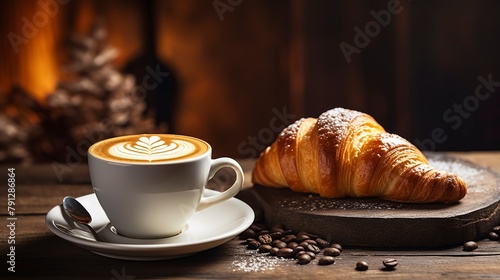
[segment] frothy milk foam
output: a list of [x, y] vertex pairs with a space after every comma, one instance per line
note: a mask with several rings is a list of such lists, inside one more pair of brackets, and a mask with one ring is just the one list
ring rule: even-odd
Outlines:
[[210, 149], [208, 144], [201, 140], [187, 136], [164, 134], [145, 134], [143, 135], [135, 135], [123, 136], [107, 139], [99, 142], [93, 145], [89, 148], [89, 152], [95, 156], [103, 159], [121, 162], [140, 163], [153, 163], [166, 162], [191, 158], [204, 154]]

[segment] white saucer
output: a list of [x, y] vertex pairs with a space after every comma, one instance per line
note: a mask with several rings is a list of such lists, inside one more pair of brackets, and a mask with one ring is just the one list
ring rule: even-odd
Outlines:
[[[88, 211], [92, 217], [91, 225], [106, 242], [100, 242], [95, 240], [91, 234], [83, 227], [74, 222], [63, 213], [62, 205], [55, 206], [46, 214], [46, 224], [50, 231], [62, 238], [102, 256], [120, 259], [133, 260], [160, 260], [178, 258], [194, 254], [220, 245], [232, 239], [250, 226], [254, 219], [254, 212], [247, 204], [235, 198], [230, 199], [195, 213], [184, 230], [176, 236], [160, 239], [133, 239], [116, 234], [108, 219], [94, 194], [90, 194], [76, 198]], [[219, 192], [207, 189], [204, 195], [211, 196]]]

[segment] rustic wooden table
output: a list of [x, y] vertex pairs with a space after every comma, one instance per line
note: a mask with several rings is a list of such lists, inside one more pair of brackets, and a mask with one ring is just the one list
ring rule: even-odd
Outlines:
[[[468, 279], [475, 278], [500, 279], [500, 241], [478, 240], [479, 248], [472, 252], [464, 252], [460, 246], [441, 250], [377, 251], [352, 248], [346, 248], [336, 260], [335, 265], [321, 266], [314, 264], [300, 266], [293, 260], [267, 256], [245, 248], [237, 238], [223, 245], [186, 258], [163, 261], [140, 262], [111, 259], [94, 254], [52, 234], [45, 225], [45, 215], [54, 206], [60, 204], [64, 196], [69, 195], [76, 197], [92, 192], [86, 164], [71, 167], [60, 182], [50, 165], [41, 165], [26, 167], [11, 165], [3, 165], [0, 177], [5, 186], [0, 203], [2, 222], [1, 249], [3, 262], [1, 274], [9, 277], [47, 279], [132, 279], [199, 278], [233, 279], [248, 278], [287, 278], [291, 279], [334, 278], [346, 279], [351, 278], [383, 278]], [[487, 167], [500, 173], [500, 152], [458, 152], [449, 154]], [[17, 218], [14, 231], [10, 231], [7, 208], [7, 178], [8, 168], [15, 168], [16, 183], [15, 192], [15, 217]], [[396, 258], [400, 263], [395, 270], [389, 271], [383, 269], [382, 260], [388, 257]], [[7, 243], [15, 238], [15, 273], [8, 270], [11, 266], [8, 262], [12, 244]], [[371, 267], [366, 271], [355, 271], [355, 263], [361, 260], [368, 262]], [[242, 166], [249, 175], [252, 167], [252, 160], [242, 160]], [[248, 174], [246, 183], [246, 187], [251, 187]], [[245, 200], [245, 192], [241, 192], [240, 198]]]

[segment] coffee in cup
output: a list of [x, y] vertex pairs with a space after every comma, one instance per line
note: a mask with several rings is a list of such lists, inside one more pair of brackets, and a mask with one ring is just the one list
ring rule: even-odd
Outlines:
[[[195, 212], [219, 203], [236, 195], [242, 187], [244, 175], [240, 165], [232, 159], [228, 158], [211, 159], [212, 150], [210, 145], [203, 140], [188, 136], [169, 134], [143, 134], [121, 136], [100, 141], [91, 146], [88, 151], [89, 171], [93, 188], [98, 200], [110, 221], [120, 235], [136, 238], [160, 238], [172, 236], [181, 232]], [[209, 197], [203, 197], [203, 193], [208, 180], [212, 178], [217, 171], [224, 167], [228, 167], [234, 170], [236, 174], [236, 180], [226, 191]]]
[[184, 160], [202, 155], [208, 151], [210, 147], [206, 142], [192, 137], [179, 135], [161, 134], [156, 135], [144, 135], [140, 136], [132, 135], [122, 136], [109, 139], [100, 142], [92, 146], [88, 151], [94, 156], [105, 160], [123, 163], [135, 163], [140, 164], [157, 163]]

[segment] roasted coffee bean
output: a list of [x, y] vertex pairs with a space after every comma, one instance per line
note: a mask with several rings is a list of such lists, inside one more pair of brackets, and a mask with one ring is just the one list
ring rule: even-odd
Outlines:
[[316, 240], [315, 239], [319, 238], [319, 236], [311, 233], [307, 233], [308, 236], [309, 234], [310, 239]]
[[288, 258], [292, 258], [294, 257], [293, 253], [293, 249], [289, 248], [282, 248], [277, 252], [277, 256], [280, 257]]
[[335, 263], [335, 261], [333, 257], [331, 256], [323, 256], [325, 257], [321, 257], [318, 262], [318, 265], [330, 265]]
[[316, 254], [310, 251], [305, 251], [307, 255], [308, 254], [312, 259], [315, 259], [316, 255]]
[[335, 248], [339, 250], [341, 253], [343, 249], [341, 245], [337, 243], [335, 243], [333, 244], [329, 247], [334, 248]]
[[240, 240], [244, 240], [250, 238], [255, 238], [256, 236], [256, 235], [255, 231], [250, 228], [247, 229], [240, 234], [239, 237]]
[[500, 238], [498, 234], [492, 231], [492, 232], [489, 233], [488, 236], [489, 239], [494, 241], [499, 240], [500, 240]]
[[288, 247], [286, 246], [288, 245], [284, 242], [280, 242], [278, 243], [273, 247], [277, 247], [279, 249]]
[[340, 255], [341, 253], [337, 248], [333, 248], [329, 247], [331, 248], [325, 248], [323, 252], [325, 256], [331, 256], [335, 257]]
[[283, 237], [282, 240], [283, 242], [288, 243], [292, 242], [296, 242], [296, 236], [294, 235], [287, 235]]
[[290, 248], [294, 249], [294, 248], [298, 246], [298, 243], [296, 242], [291, 242], [289, 243], [288, 243], [287, 247]]
[[318, 236], [309, 232], [303, 231], [301, 231], [296, 234], [297, 236], [301, 235], [305, 235], [309, 236], [310, 239], [314, 239], [318, 238]]
[[496, 226], [491, 230], [494, 232], [498, 235], [500, 236], [500, 226]]
[[276, 231], [278, 232], [271, 232], [270, 235], [273, 240], [279, 240], [283, 237], [282, 232]]
[[253, 238], [247, 238], [246, 240], [246, 244], [250, 243], [251, 241], [255, 241], [255, 239]]
[[283, 232], [283, 236], [289, 235], [293, 234], [293, 231], [291, 230], [286, 230]]
[[284, 242], [280, 240], [273, 240], [271, 244], [274, 248], [276, 245], [276, 244]]
[[312, 252], [316, 254], [320, 253], [321, 250], [320, 249], [317, 245], [312, 244], [308, 244], [305, 248], [306, 251], [308, 251]]
[[367, 262], [363, 261], [361, 261], [356, 263], [356, 270], [360, 271], [364, 271], [368, 270], [369, 267]]
[[317, 245], [317, 242], [316, 241], [311, 239], [308, 239], [302, 242], [307, 242], [309, 244]]
[[294, 257], [297, 259], [302, 255], [305, 254], [307, 254], [306, 251], [299, 251], [295, 253]]
[[310, 263], [312, 259], [310, 255], [303, 253], [305, 254], [299, 255], [297, 259], [297, 263], [301, 265], [305, 265]]
[[268, 234], [270, 233], [270, 231], [266, 229], [264, 229], [262, 230], [257, 232], [257, 236]]
[[395, 259], [391, 258], [387, 258], [383, 260], [383, 265], [388, 269], [393, 269], [398, 265], [398, 261]]
[[299, 234], [301, 235], [297, 235], [296, 240], [296, 242], [300, 243], [306, 240], [310, 239], [310, 237], [308, 235], [304, 234]]
[[476, 242], [472, 241], [470, 241], [466, 242], [463, 246], [463, 250], [466, 251], [473, 251], [478, 248], [478, 244]]
[[267, 244], [262, 244], [264, 245], [260, 245], [258, 249], [259, 253], [269, 253], [270, 251], [273, 247], [271, 245]]
[[271, 244], [271, 243], [273, 240], [270, 234], [262, 234], [264, 235], [259, 235], [257, 240], [262, 244]]
[[279, 251], [279, 248], [274, 247], [272, 248], [271, 249], [269, 253], [271, 256], [276, 256], [278, 251]]
[[297, 253], [297, 252], [304, 251], [306, 250], [301, 246], [295, 246], [297, 247], [293, 248], [294, 251], [294, 255], [298, 254]]
[[329, 242], [323, 239], [319, 238], [318, 238], [315, 240], [317, 244], [320, 248], [325, 248], [329, 246], [330, 244]]
[[247, 245], [247, 248], [250, 249], [254, 250], [258, 249], [261, 244], [257, 241], [255, 240], [250, 241]]
[[305, 241], [303, 241], [299, 243], [299, 246], [301, 246], [305, 248], [306, 247], [308, 247], [306, 246], [310, 244]]

